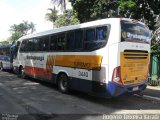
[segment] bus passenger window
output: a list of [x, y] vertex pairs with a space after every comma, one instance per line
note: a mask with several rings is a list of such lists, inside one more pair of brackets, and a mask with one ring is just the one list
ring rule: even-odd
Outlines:
[[43, 45], [43, 39], [42, 38], [38, 38], [37, 49], [37, 51], [42, 51]]
[[38, 41], [38, 49], [37, 47], [38, 51], [48, 51], [49, 49], [49, 36], [43, 36], [45, 37], [40, 37]]
[[56, 50], [57, 42], [57, 35], [53, 35], [55, 36], [51, 36], [50, 43], [50, 50]]
[[34, 39], [29, 39], [28, 43], [29, 51], [36, 51], [37, 39], [33, 38]]
[[65, 38], [65, 34], [59, 34], [58, 37], [57, 46], [57, 50], [65, 50], [66, 42]]
[[86, 30], [86, 41], [91, 41], [95, 40], [95, 29], [90, 29]]
[[43, 38], [43, 45], [42, 48], [43, 46], [43, 51], [48, 51], [49, 49], [49, 36], [47, 36]]
[[[87, 50], [94, 50], [98, 49], [102, 47], [106, 44], [107, 40], [107, 26], [101, 26], [103, 27], [98, 27], [95, 29], [90, 29], [86, 30], [86, 38], [84, 42], [84, 49]], [[95, 32], [96, 30], [96, 34]]]
[[94, 28], [90, 29], [92, 28], [88, 29], [87, 29], [85, 34], [86, 36], [86, 38], [84, 42], [84, 49], [87, 50], [92, 50], [94, 48], [94, 44], [93, 43], [95, 39], [95, 29]]
[[75, 48], [75, 35], [74, 31], [71, 31], [67, 33], [67, 42], [66, 49], [69, 50], [74, 50]]
[[83, 30], [76, 30], [75, 33], [75, 49], [82, 49], [83, 45]]
[[20, 47], [20, 52], [22, 52], [26, 51], [26, 40], [23, 40]]
[[105, 40], [107, 36], [107, 27], [100, 27], [96, 28], [96, 33], [97, 39], [95, 40]]

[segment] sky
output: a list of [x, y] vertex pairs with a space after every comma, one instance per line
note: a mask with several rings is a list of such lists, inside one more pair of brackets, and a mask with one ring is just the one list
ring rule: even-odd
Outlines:
[[32, 22], [35, 24], [36, 32], [38, 32], [46, 30], [52, 29], [52, 23], [46, 20], [45, 17], [46, 12], [47, 14], [47, 9], [52, 7], [50, 0], [0, 0], [0, 40], [5, 40], [12, 35], [11, 34], [9, 31], [11, 25], [12, 26], [14, 24], [18, 24], [24, 21]]

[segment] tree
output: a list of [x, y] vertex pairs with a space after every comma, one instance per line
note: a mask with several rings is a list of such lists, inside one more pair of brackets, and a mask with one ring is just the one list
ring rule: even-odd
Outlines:
[[9, 31], [12, 33], [14, 33], [18, 32], [22, 35], [26, 35], [34, 32], [35, 30], [35, 24], [31, 23], [33, 22], [28, 23], [28, 21], [23, 21], [23, 22], [17, 25], [18, 24], [15, 24], [11, 26]]
[[159, 57], [160, 49], [160, 45], [159, 47], [160, 41], [160, 17], [158, 16], [157, 22], [155, 26], [156, 30], [154, 32], [152, 36], [152, 46], [151, 49], [152, 47], [152, 52], [158, 55]]
[[15, 43], [15, 41], [17, 41], [21, 36], [22, 38], [22, 34], [19, 32], [14, 32], [16, 33], [12, 33], [12, 34], [8, 39], [8, 41], [12, 41], [10, 42]]
[[0, 41], [0, 44], [9, 44], [9, 41], [3, 40], [5, 41]]
[[36, 25], [32, 22], [31, 21], [29, 25], [28, 23], [28, 26], [31, 31], [30, 33], [32, 33], [36, 31], [35, 26]]
[[23, 22], [17, 25], [18, 24], [14, 24], [11, 26], [9, 31], [10, 31], [12, 35], [10, 35], [12, 36], [8, 39], [14, 42], [20, 38], [21, 37], [25, 35], [33, 33], [35, 30], [35, 24], [32, 22], [28, 23], [28, 21], [23, 21]]
[[64, 12], [66, 9], [66, 0], [52, 0], [50, 1], [54, 3], [52, 4], [58, 4], [59, 7], [60, 5], [61, 10]]
[[53, 23], [53, 27], [54, 25], [54, 23], [58, 17], [57, 14], [57, 10], [56, 12], [55, 6], [52, 10], [52, 8], [47, 9], [51, 12], [47, 13], [46, 14], [45, 16], [46, 20], [47, 20]]
[[[156, 14], [157, 16], [160, 12], [160, 0], [120, 0], [80, 0], [71, 0], [71, 1], [73, 8], [77, 13], [78, 19], [81, 21], [79, 22], [84, 22], [92, 20], [100, 19], [109, 17], [113, 16], [112, 17], [119, 13], [123, 17], [131, 18], [140, 20], [148, 24], [148, 25], [151, 30], [155, 30], [156, 18]], [[84, 10], [83, 8], [85, 8], [85, 12]]]
[[64, 12], [64, 13], [58, 16], [58, 17], [54, 24], [55, 24], [56, 27], [58, 27], [70, 25], [78, 24], [79, 23], [79, 19], [78, 21], [76, 13], [72, 10], [67, 10], [65, 11]]
[[105, 18], [115, 15], [116, 12], [118, 7], [117, 6], [117, 2], [116, 2], [113, 0], [71, 0], [71, 3], [73, 7], [73, 11], [74, 9], [77, 13], [78, 18], [80, 21], [81, 22], [85, 22], [93, 20]]

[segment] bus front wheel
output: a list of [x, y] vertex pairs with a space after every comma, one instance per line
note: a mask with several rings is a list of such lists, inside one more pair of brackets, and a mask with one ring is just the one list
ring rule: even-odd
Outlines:
[[22, 78], [26, 78], [26, 76], [24, 72], [24, 68], [21, 66], [19, 69], [19, 77]]
[[68, 93], [69, 91], [69, 86], [68, 81], [69, 79], [67, 75], [63, 73], [59, 75], [58, 78], [58, 84], [59, 90], [63, 93]]
[[0, 66], [0, 70], [3, 71], [4, 69], [3, 70], [3, 65], [1, 61]]

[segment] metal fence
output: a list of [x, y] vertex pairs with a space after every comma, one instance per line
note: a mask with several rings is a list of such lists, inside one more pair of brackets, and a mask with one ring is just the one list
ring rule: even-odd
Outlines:
[[150, 58], [150, 66], [149, 73], [148, 84], [153, 86], [157, 86], [160, 85], [160, 57], [153, 53], [151, 53]]

